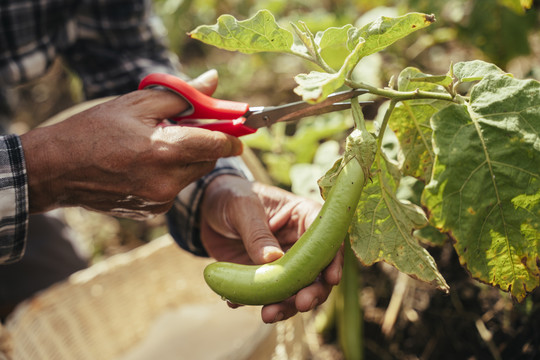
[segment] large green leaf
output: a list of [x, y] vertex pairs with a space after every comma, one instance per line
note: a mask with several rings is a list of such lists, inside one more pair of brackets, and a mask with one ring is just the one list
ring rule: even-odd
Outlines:
[[436, 159], [433, 178], [424, 191], [423, 201], [430, 211], [432, 223], [439, 228], [452, 234], [455, 240], [455, 248], [461, 260], [474, 278], [510, 292], [519, 301], [540, 284], [539, 254], [540, 234], [540, 83], [533, 80], [519, 80], [503, 75], [489, 75], [473, 87], [469, 106], [453, 105], [442, 110], [432, 118]]
[[401, 271], [423, 281], [433, 284], [443, 291], [448, 291], [448, 286], [442, 276], [437, 269], [436, 263], [429, 253], [421, 246], [413, 235], [413, 231], [426, 225], [427, 220], [421, 208], [407, 201], [397, 199], [396, 194], [399, 183], [400, 175], [396, 165], [378, 155], [374, 164], [372, 181], [367, 183], [364, 188], [362, 197], [355, 214], [356, 221], [352, 223], [350, 233], [353, 248], [357, 256], [364, 264], [369, 265], [383, 260]]
[[[412, 176], [421, 180], [427, 183], [431, 176], [432, 168], [435, 155], [432, 148], [432, 131], [430, 121], [432, 116], [437, 112], [450, 104], [450, 102], [431, 99], [419, 99], [401, 102], [394, 110], [389, 121], [389, 126], [395, 133], [400, 143], [400, 156], [399, 154], [400, 167], [404, 175]], [[407, 68], [400, 73], [398, 80], [398, 89], [401, 91], [413, 91], [417, 89], [434, 92], [444, 92], [444, 88], [434, 83], [430, 82], [414, 81], [431, 77], [414, 68]]]
[[188, 34], [193, 38], [214, 46], [231, 51], [237, 51], [245, 53], [268, 52], [290, 52], [294, 41], [293, 36], [291, 32], [280, 27], [276, 22], [272, 14], [266, 10], [261, 10], [250, 19], [239, 21], [230, 15], [223, 15], [219, 17], [215, 25], [201, 25]]

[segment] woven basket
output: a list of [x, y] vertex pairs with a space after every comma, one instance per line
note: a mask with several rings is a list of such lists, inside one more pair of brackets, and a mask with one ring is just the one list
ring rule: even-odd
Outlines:
[[275, 358], [278, 351], [288, 359], [306, 359], [307, 346], [303, 340], [303, 319], [299, 316], [278, 325], [266, 325], [261, 322], [259, 307], [228, 308], [225, 303], [204, 284], [202, 269], [210, 260], [195, 257], [179, 249], [169, 236], [164, 236], [127, 253], [117, 255], [76, 273], [64, 282], [57, 284], [19, 305], [0, 332], [0, 346], [6, 359], [52, 360], [57, 359], [117, 359], [126, 360], [151, 359], [268, 359]]

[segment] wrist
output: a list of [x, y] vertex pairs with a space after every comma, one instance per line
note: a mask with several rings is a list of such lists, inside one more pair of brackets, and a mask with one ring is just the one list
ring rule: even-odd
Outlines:
[[58, 206], [59, 197], [57, 189], [60, 184], [59, 176], [55, 176], [54, 168], [57, 167], [52, 159], [56, 158], [53, 156], [55, 145], [54, 139], [50, 138], [49, 131], [45, 128], [39, 128], [30, 131], [20, 136], [25, 159], [28, 185], [29, 213], [38, 213], [53, 209]]

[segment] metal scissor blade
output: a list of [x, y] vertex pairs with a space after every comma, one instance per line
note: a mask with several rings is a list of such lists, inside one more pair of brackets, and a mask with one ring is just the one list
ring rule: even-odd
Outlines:
[[300, 119], [309, 116], [318, 115], [331, 112], [344, 110], [350, 108], [350, 103], [342, 103], [342, 101], [358, 96], [367, 92], [367, 90], [359, 89], [330, 94], [324, 101], [316, 104], [310, 104], [304, 101], [296, 102], [278, 106], [251, 108], [246, 117], [245, 125], [251, 128], [256, 129], [263, 127], [267, 127], [277, 122], [291, 121]]

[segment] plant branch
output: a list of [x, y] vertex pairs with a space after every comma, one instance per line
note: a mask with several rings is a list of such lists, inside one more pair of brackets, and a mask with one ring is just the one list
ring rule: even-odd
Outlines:
[[419, 89], [412, 91], [399, 91], [392, 89], [386, 88], [382, 89], [362, 82], [356, 82], [349, 79], [345, 81], [346, 85], [347, 85], [353, 88], [362, 88], [368, 90], [370, 93], [384, 97], [397, 101], [401, 101], [417, 99], [432, 99], [448, 101], [455, 102], [455, 98], [451, 94], [445, 93], [441, 93], [425, 91]]
[[327, 73], [335, 73], [336, 71], [328, 65], [321, 55], [319, 46], [317, 44], [314, 36], [305, 23], [299, 20], [299, 24], [302, 26], [303, 30], [300, 29], [296, 24], [292, 23], [291, 24], [293, 28], [297, 35], [305, 46], [308, 52], [312, 56], [309, 56], [305, 53], [293, 51], [293, 54], [297, 55], [316, 64]]
[[399, 100], [392, 99], [390, 102], [389, 106], [384, 116], [383, 121], [379, 130], [378, 138], [377, 151], [378, 152], [380, 151], [382, 146], [384, 134], [386, 130], [389, 120], [394, 109], [396, 105]]
[[367, 133], [367, 129], [366, 127], [365, 120], [362, 109], [360, 106], [357, 98], [353, 98], [352, 100], [351, 98], [351, 108], [353, 115], [353, 119], [355, 124], [355, 128], [359, 130], [361, 130]]
[[314, 54], [313, 54], [315, 61], [315, 63], [321, 67], [325, 72], [330, 73], [335, 73], [336, 71], [328, 65], [324, 59], [322, 57], [320, 52], [320, 48], [316, 42], [313, 33], [312, 33], [304, 22], [300, 22], [300, 23], [304, 29], [312, 44]]
[[346, 359], [355, 360], [360, 360], [364, 359], [364, 348], [363, 335], [364, 331], [362, 319], [362, 311], [359, 302], [360, 273], [358, 267], [358, 261], [351, 246], [350, 238], [347, 235], [344, 245], [344, 259], [342, 280], [339, 285], [336, 305], [338, 329], [338, 339]]
[[319, 65], [317, 61], [309, 54], [303, 52], [292, 50], [291, 49], [290, 53], [303, 59], [311, 62], [317, 65]]

